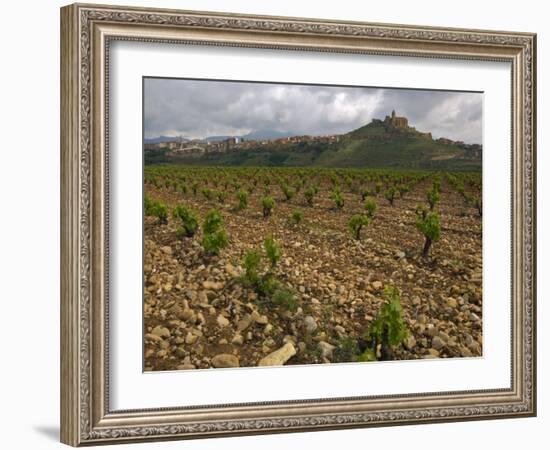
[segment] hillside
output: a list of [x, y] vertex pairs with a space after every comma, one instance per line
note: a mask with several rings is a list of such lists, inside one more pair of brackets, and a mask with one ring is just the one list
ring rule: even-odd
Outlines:
[[343, 136], [338, 146], [322, 153], [316, 160], [316, 165], [328, 167], [376, 167], [426, 169], [459, 170], [481, 170], [481, 158], [470, 157], [465, 149], [456, 144], [446, 144], [436, 141], [427, 133], [421, 133], [412, 128], [395, 127], [380, 121], [374, 121]]
[[219, 152], [200, 155], [166, 155], [167, 151], [147, 152], [145, 160], [146, 164], [173, 163], [189, 165], [244, 166], [278, 166], [363, 167], [405, 169], [461, 170], [481, 171], [481, 156], [456, 143], [449, 141], [434, 140], [429, 133], [422, 133], [409, 126], [396, 126], [389, 122], [374, 119], [371, 123], [340, 136], [338, 142], [331, 143], [311, 141], [284, 143], [273, 141], [252, 148], [238, 149], [225, 153]]

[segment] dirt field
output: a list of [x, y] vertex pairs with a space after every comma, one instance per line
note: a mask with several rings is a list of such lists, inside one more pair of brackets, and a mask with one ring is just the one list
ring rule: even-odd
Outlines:
[[[300, 172], [294, 169], [202, 169], [169, 167], [165, 168], [146, 168], [145, 196], [168, 207], [168, 224], [153, 216], [144, 217], [144, 365], [146, 370], [174, 370], [281, 364], [335, 363], [357, 360], [349, 345], [364, 345], [362, 341], [386, 300], [383, 289], [392, 285], [399, 293], [403, 319], [408, 331], [407, 339], [392, 348], [392, 359], [470, 357], [482, 355], [482, 248], [480, 211], [466, 197], [480, 194], [480, 175], [412, 174], [351, 171], [349, 179], [346, 171], [316, 173], [314, 169]], [[263, 253], [263, 242], [270, 233], [282, 249], [282, 256], [273, 272], [278, 281], [294, 295], [295, 302], [290, 309], [274, 303], [243, 281], [243, 260], [247, 251], [255, 249]], [[179, 222], [170, 212], [178, 205], [184, 205], [197, 213], [200, 225], [209, 211], [215, 209], [220, 212], [230, 242], [218, 255], [207, 254], [201, 244], [203, 232], [200, 228], [193, 237], [176, 237]], [[428, 206], [426, 195], [436, 177], [440, 179], [440, 200], [435, 207], [441, 226], [441, 238], [433, 243], [426, 258], [421, 255], [425, 238], [416, 226], [418, 205]], [[366, 186], [373, 192], [365, 198], [376, 201], [377, 207], [370, 224], [362, 229], [360, 240], [355, 239], [348, 226], [351, 216], [366, 213], [360, 191]], [[279, 184], [282, 180], [292, 186], [298, 178], [306, 181], [293, 198], [287, 202]], [[383, 193], [397, 182], [410, 188], [401, 198], [397, 194], [392, 207]], [[276, 204], [270, 216], [263, 218], [261, 200], [268, 189]], [[245, 209], [237, 209], [236, 189], [252, 189]], [[312, 182], [318, 187], [312, 207], [307, 204], [304, 192]], [[342, 209], [337, 208], [330, 194], [340, 184], [344, 202]], [[208, 200], [201, 190], [206, 188], [225, 193], [226, 198]], [[291, 216], [296, 208], [303, 213], [303, 222], [295, 225]], [[377, 180], [381, 185], [379, 194], [374, 193]], [[266, 174], [271, 177], [269, 186], [264, 180]], [[380, 345], [374, 351], [380, 359]], [[191, 191], [196, 182], [196, 195]]]

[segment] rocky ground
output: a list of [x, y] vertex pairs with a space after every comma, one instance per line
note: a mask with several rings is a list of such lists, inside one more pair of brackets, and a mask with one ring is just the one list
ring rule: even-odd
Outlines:
[[[432, 246], [430, 258], [424, 259], [420, 255], [424, 239], [415, 228], [415, 206], [424, 202], [429, 180], [424, 180], [391, 207], [381, 196], [376, 199], [378, 206], [374, 220], [363, 232], [363, 240], [353, 240], [347, 226], [350, 216], [364, 211], [359, 195], [346, 193], [343, 211], [335, 211], [327, 190], [320, 190], [314, 207], [306, 206], [301, 195], [287, 204], [276, 187], [271, 191], [277, 202], [273, 215], [266, 219], [262, 218], [259, 193], [250, 197], [248, 209], [236, 212], [234, 194], [230, 194], [224, 205], [191, 194], [185, 195], [146, 184], [146, 194], [167, 203], [171, 208], [181, 202], [197, 211], [202, 219], [213, 207], [221, 210], [230, 242], [218, 257], [205, 255], [200, 244], [201, 232], [193, 238], [176, 239], [176, 222], [170, 218], [168, 225], [159, 225], [154, 217], [145, 217], [144, 262], [144, 352], [146, 370], [175, 370], [246, 366], [341, 362], [334, 356], [345, 337], [356, 339], [363, 335], [384, 301], [382, 293], [385, 286], [392, 285], [399, 289], [405, 318], [410, 334], [405, 344], [395, 349], [396, 359], [469, 357], [482, 355], [482, 269], [481, 220], [474, 209], [465, 206], [462, 199], [446, 181], [442, 183], [441, 201], [438, 207], [442, 226], [441, 239]], [[299, 308], [294, 312], [267, 305], [240, 281], [242, 260], [247, 249], [260, 249], [263, 241], [270, 232], [283, 249], [283, 256], [277, 270], [278, 278], [299, 294]], [[291, 224], [291, 211], [297, 207], [304, 212], [304, 223], [298, 226]]]

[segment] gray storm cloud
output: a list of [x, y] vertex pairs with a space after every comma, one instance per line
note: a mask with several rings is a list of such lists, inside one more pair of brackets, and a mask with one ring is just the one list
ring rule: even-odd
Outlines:
[[435, 138], [444, 137], [469, 143], [482, 143], [482, 93], [402, 89], [279, 84], [197, 80], [146, 78], [144, 82], [144, 133], [146, 138], [161, 136], [183, 136], [189, 138], [203, 138], [208, 136], [225, 135], [239, 136], [258, 131], [269, 130], [287, 133], [316, 135], [345, 133], [366, 124], [374, 118], [383, 118], [394, 109], [399, 116], [407, 116], [410, 125], [423, 132], [431, 132]]

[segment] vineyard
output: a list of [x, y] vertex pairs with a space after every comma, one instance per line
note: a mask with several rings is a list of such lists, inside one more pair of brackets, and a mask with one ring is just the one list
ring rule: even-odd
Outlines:
[[480, 173], [315, 168], [193, 167], [170, 165], [145, 167], [144, 188], [144, 370], [170, 370], [350, 362], [482, 356], [482, 202]]

